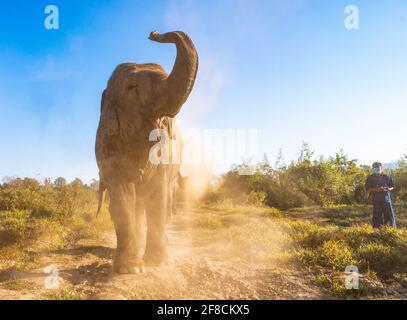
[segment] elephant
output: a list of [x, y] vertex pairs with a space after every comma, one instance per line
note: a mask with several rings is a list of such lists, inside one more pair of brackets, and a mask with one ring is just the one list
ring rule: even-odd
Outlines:
[[[99, 199], [99, 211], [105, 194], [109, 194], [109, 212], [114, 224], [117, 240], [117, 246], [112, 269], [118, 274], [130, 274], [143, 272], [146, 265], [162, 265], [168, 263], [169, 259], [166, 225], [174, 207], [174, 181], [179, 176], [180, 163], [163, 161], [159, 162], [152, 160], [152, 151], [163, 138], [162, 133], [155, 140], [151, 138], [152, 132], [163, 132], [174, 140], [180, 139], [175, 126], [175, 118], [188, 98], [193, 88], [197, 75], [199, 61], [198, 54], [193, 42], [184, 32], [176, 31], [161, 34], [155, 31], [150, 34], [149, 39], [156, 42], [176, 44], [177, 54], [173, 69], [169, 75], [160, 65], [151, 63], [142, 64], [132, 63], [125, 63], [118, 65], [112, 74], [102, 95], [100, 120], [96, 136], [95, 153], [100, 176]], [[172, 157], [176, 151], [171, 146], [168, 151]]]

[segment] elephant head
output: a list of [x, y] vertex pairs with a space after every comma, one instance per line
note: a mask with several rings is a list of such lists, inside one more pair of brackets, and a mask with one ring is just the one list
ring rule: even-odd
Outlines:
[[198, 67], [198, 56], [193, 43], [185, 33], [178, 31], [161, 34], [154, 32], [151, 33], [149, 39], [161, 43], [175, 43], [177, 50], [177, 57], [172, 71], [169, 75], [164, 71], [162, 67], [156, 64], [145, 64], [125, 63], [118, 66], [109, 81], [107, 89], [105, 90], [102, 105], [102, 110], [106, 105], [114, 105], [129, 115], [140, 112], [152, 118], [159, 118], [165, 116], [172, 117], [176, 116], [187, 99], [193, 87], [196, 78]]

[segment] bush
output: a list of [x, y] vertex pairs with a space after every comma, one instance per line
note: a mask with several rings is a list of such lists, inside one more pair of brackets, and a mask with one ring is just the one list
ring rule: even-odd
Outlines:
[[341, 228], [334, 226], [320, 226], [306, 222], [288, 222], [289, 231], [295, 245], [300, 258], [306, 265], [317, 268], [328, 268], [332, 271], [343, 271], [347, 265], [355, 265], [359, 267], [360, 272], [377, 274], [378, 277], [383, 279], [394, 278], [398, 275], [407, 274], [407, 232], [403, 229], [385, 228], [377, 230], [368, 225], [357, 226], [346, 228]]
[[245, 163], [234, 167], [222, 177], [219, 187], [208, 191], [205, 198], [207, 202], [230, 199], [236, 204], [256, 204], [285, 209], [314, 205], [327, 206], [342, 204], [364, 203], [366, 198], [364, 188], [365, 180], [369, 172], [368, 168], [358, 166], [355, 160], [349, 160], [342, 150], [333, 157], [313, 159], [313, 154], [305, 143], [297, 161], [287, 165], [278, 164], [274, 169], [266, 158], [255, 166], [253, 174], [245, 175], [240, 174], [247, 171], [248, 164]]
[[0, 212], [0, 246], [4, 246], [9, 244], [14, 243], [21, 239], [24, 235], [26, 231], [27, 227], [27, 215], [22, 212], [18, 211], [13, 213], [7, 212]]
[[337, 227], [321, 227], [311, 223], [307, 222], [298, 222], [290, 224], [292, 237], [296, 243], [305, 248], [314, 248], [318, 247], [322, 245], [327, 241], [332, 240], [340, 240], [341, 236], [341, 232], [340, 234]]
[[33, 220], [27, 212], [21, 211], [14, 212], [0, 212], [0, 247], [9, 246], [7, 245], [24, 243], [28, 244], [37, 239], [42, 233], [42, 222], [40, 221]]
[[397, 247], [372, 242], [364, 245], [357, 250], [356, 254], [362, 262], [364, 269], [369, 269], [373, 270], [383, 278], [391, 278], [397, 273], [401, 271], [406, 271], [407, 259], [406, 252]]
[[248, 203], [249, 205], [260, 206], [260, 207], [264, 205], [267, 195], [265, 192], [261, 191], [251, 191], [248, 196]]
[[334, 270], [338, 270], [343, 271], [346, 266], [353, 265], [357, 264], [357, 261], [353, 257], [351, 248], [347, 245], [345, 241], [334, 241], [330, 240], [323, 243], [320, 251], [320, 255], [321, 259], [320, 262], [322, 266], [328, 267]]
[[320, 247], [318, 247], [311, 249], [301, 249], [299, 252], [301, 260], [306, 264], [310, 266], [318, 267], [329, 268], [335, 271], [343, 271], [347, 265], [353, 265], [357, 263], [352, 254], [351, 248], [343, 241], [331, 241], [333, 240], [324, 242]]
[[42, 184], [35, 180], [27, 178], [23, 179], [16, 178], [0, 185], [0, 210], [7, 211], [25, 211], [30, 212], [32, 217], [38, 217], [59, 218], [63, 219], [72, 216], [82, 210], [90, 210], [97, 198], [96, 192], [91, 188], [85, 185], [78, 179], [69, 184], [62, 178], [57, 178], [53, 184], [48, 179]]
[[43, 243], [52, 242], [55, 247], [63, 245], [74, 247], [79, 240], [87, 238], [94, 238], [105, 226], [98, 223], [104, 219], [99, 219], [96, 225], [93, 220], [95, 216], [97, 201], [97, 191], [85, 185], [78, 179], [68, 184], [64, 178], [58, 178], [53, 184], [47, 179], [43, 184], [33, 179], [9, 179], [0, 186], [0, 247], [4, 249], [9, 246], [14, 246], [22, 248], [28, 246], [40, 238], [44, 237]]

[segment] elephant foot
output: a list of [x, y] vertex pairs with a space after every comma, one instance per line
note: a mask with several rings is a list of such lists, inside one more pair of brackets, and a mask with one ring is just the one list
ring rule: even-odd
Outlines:
[[114, 263], [114, 271], [119, 274], [137, 274], [144, 273], [145, 269], [144, 262], [140, 259], [135, 261], [134, 260], [130, 260], [122, 261], [124, 260], [116, 261]]
[[147, 266], [165, 266], [169, 264], [169, 260], [170, 260], [167, 254], [165, 253], [158, 254], [156, 253], [154, 254], [147, 252], [146, 253], [144, 256], [144, 260]]

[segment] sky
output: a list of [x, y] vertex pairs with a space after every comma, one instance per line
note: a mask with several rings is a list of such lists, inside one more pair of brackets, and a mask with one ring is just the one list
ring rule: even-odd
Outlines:
[[[297, 158], [303, 141], [307, 142], [316, 155], [331, 155], [343, 148], [348, 155], [367, 165], [374, 161], [393, 162], [406, 153], [407, 83], [407, 2], [402, 0], [371, 1], [341, 0], [188, 0], [166, 1], [100, 0], [8, 0], [0, 3], [0, 176], [83, 178], [86, 182], [98, 176], [94, 152], [95, 136], [100, 114], [100, 97], [113, 70], [120, 63], [130, 61], [141, 63], [156, 62], [170, 72], [176, 55], [174, 46], [153, 43], [147, 39], [152, 30], [166, 31], [183, 30], [193, 39], [200, 56], [200, 68], [195, 88], [179, 117], [181, 129], [256, 129], [258, 133], [257, 155], [267, 154], [271, 162], [281, 149], [287, 163]], [[59, 30], [46, 30], [44, 8], [51, 3], [59, 8]], [[352, 4], [359, 8], [359, 30], [345, 29], [345, 7]]]

